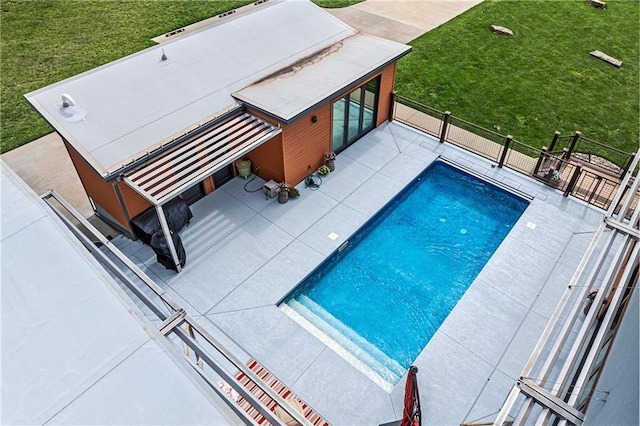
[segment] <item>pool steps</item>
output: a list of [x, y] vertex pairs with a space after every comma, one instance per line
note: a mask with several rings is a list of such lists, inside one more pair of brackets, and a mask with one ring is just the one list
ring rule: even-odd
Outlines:
[[387, 391], [391, 391], [407, 370], [373, 345], [349, 328], [312, 300], [306, 296], [301, 295], [296, 299], [292, 299], [281, 305], [281, 309], [288, 315], [359, 370], [366, 374], [371, 380]]

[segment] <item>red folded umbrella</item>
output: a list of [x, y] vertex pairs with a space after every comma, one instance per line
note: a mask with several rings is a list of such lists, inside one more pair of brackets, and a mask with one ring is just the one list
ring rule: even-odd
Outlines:
[[420, 401], [417, 380], [417, 376], [418, 368], [414, 366], [411, 366], [408, 373], [405, 388], [404, 404], [403, 415], [401, 423], [401, 426], [421, 426], [421, 414]]

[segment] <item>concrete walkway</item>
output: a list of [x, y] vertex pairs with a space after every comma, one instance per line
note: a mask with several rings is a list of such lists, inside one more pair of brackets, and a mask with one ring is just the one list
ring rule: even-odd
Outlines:
[[[340, 9], [328, 9], [328, 11], [354, 28], [373, 35], [403, 43], [408, 42], [455, 17], [483, 0], [414, 0], [408, 1], [368, 0], [352, 6]], [[54, 188], [87, 218], [93, 216], [93, 210], [59, 135], [52, 133], [0, 156], [38, 195]], [[195, 29], [201, 27], [203, 23], [196, 23], [189, 27]]]
[[[61, 195], [77, 210], [107, 237], [115, 237], [120, 233], [107, 224], [95, 214], [90, 201], [60, 137], [57, 133], [52, 133], [6, 153], [0, 157], [36, 194], [41, 195], [53, 189]], [[3, 209], [8, 200], [4, 199], [3, 193], [2, 203]]]
[[51, 133], [30, 143], [10, 151], [2, 155], [1, 159], [19, 175], [36, 194], [40, 195], [51, 189], [55, 189], [59, 193], [86, 217], [92, 216], [94, 212], [82, 184], [60, 137], [57, 133]]
[[367, 0], [349, 7], [337, 9], [326, 9], [332, 14], [354, 28], [365, 33], [406, 44], [427, 32], [443, 24], [483, 1], [481, 0]]

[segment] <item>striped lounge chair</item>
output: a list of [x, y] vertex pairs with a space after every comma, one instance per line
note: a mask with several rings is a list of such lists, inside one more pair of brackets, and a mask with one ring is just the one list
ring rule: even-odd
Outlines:
[[[330, 426], [330, 424], [317, 413], [306, 403], [295, 395], [290, 389], [283, 384], [253, 358], [247, 362], [247, 366], [266, 384], [274, 390], [293, 407], [297, 409], [313, 426]], [[239, 382], [258, 398], [264, 405], [276, 413], [283, 421], [286, 425], [295, 425], [299, 424], [292, 419], [263, 391], [248, 377], [243, 372], [239, 372], [235, 375]], [[237, 402], [260, 426], [269, 426], [270, 424], [250, 403], [240, 396], [237, 398]]]

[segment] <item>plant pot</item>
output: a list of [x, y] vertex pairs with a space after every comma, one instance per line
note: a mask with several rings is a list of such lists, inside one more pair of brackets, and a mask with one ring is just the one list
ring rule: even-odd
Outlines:
[[250, 174], [251, 172], [251, 161], [247, 159], [245, 160], [240, 160], [236, 162], [236, 166], [239, 177], [240, 176], [246, 179]]
[[278, 193], [278, 202], [281, 204], [283, 204], [287, 202], [289, 198], [289, 193], [285, 191], [282, 191]]
[[326, 165], [330, 170], [331, 172], [335, 171], [335, 160], [326, 160]]

